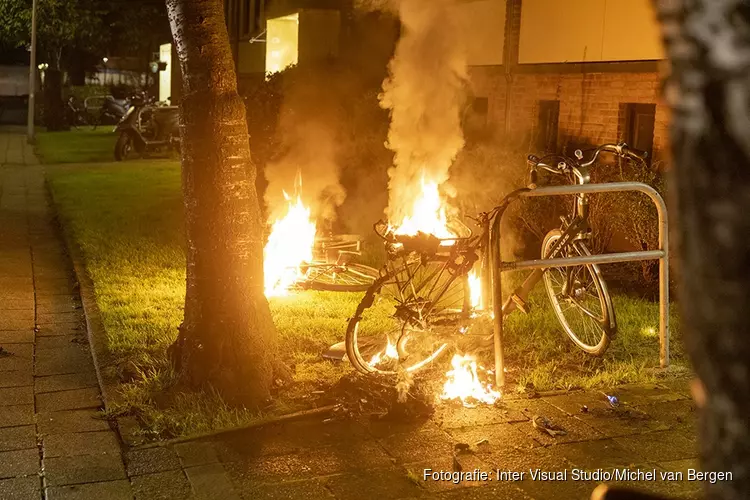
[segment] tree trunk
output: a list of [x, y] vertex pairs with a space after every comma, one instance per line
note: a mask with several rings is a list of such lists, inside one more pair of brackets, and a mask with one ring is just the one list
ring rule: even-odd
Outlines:
[[732, 472], [732, 480], [704, 484], [708, 499], [750, 499], [750, 322], [747, 315], [750, 310], [750, 132], [750, 6], [746, 0], [654, 0], [662, 22], [662, 31], [672, 71], [666, 94], [672, 109], [671, 141], [675, 165], [671, 188], [677, 198], [678, 240], [680, 253], [681, 303], [687, 346], [696, 371], [706, 390], [707, 400], [701, 415], [701, 458], [704, 471]]
[[43, 111], [44, 125], [48, 131], [58, 131], [69, 130], [69, 124], [66, 123], [65, 105], [62, 98], [62, 83], [63, 73], [58, 69], [50, 68], [45, 71], [44, 91], [44, 104]]
[[269, 397], [273, 376], [275, 330], [263, 289], [263, 250], [264, 232], [255, 185], [256, 171], [251, 161], [244, 105], [237, 92], [236, 77], [224, 19], [222, 2], [218, 0], [166, 0], [169, 18], [182, 73], [181, 130], [183, 186], [187, 240], [187, 289], [184, 320], [177, 340], [170, 350], [181, 380], [193, 387], [213, 386], [231, 404], [257, 408]]

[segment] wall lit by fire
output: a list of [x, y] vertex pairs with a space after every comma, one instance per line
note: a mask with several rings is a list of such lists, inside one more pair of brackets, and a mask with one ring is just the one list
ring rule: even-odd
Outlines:
[[267, 20], [266, 69], [266, 74], [269, 75], [282, 71], [288, 67], [297, 64], [299, 59], [299, 14], [295, 14]]

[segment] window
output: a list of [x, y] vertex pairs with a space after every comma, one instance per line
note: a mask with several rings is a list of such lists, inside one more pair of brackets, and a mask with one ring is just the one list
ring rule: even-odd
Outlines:
[[539, 102], [536, 148], [539, 152], [552, 153], [557, 151], [558, 128], [559, 120], [560, 102], [556, 100], [544, 100]]
[[628, 103], [621, 107], [621, 123], [623, 140], [631, 147], [647, 152], [649, 160], [652, 156], [653, 148], [655, 116], [656, 104], [644, 104]]
[[264, 0], [253, 0], [252, 18], [253, 22], [253, 30], [256, 32], [260, 32], [262, 28], [263, 24], [262, 16], [263, 14]]
[[241, 35], [246, 36], [250, 34], [253, 24], [251, 17], [253, 0], [241, 0], [240, 8], [241, 28]]

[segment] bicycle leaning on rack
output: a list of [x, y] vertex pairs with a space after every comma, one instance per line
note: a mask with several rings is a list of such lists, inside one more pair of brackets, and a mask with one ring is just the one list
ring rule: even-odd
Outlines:
[[[475, 219], [482, 231], [475, 235], [463, 224], [454, 221], [450, 229], [455, 238], [441, 239], [423, 232], [412, 236], [397, 235], [387, 223], [381, 221], [374, 226], [375, 231], [385, 242], [388, 260], [380, 275], [369, 288], [348, 325], [346, 336], [347, 355], [355, 368], [362, 373], [392, 373], [402, 370], [412, 372], [424, 367], [436, 359], [452, 345], [460, 347], [477, 340], [472, 333], [478, 319], [492, 316], [489, 268], [490, 228], [494, 219], [505, 207], [499, 206], [488, 212], [483, 212]], [[591, 264], [534, 270], [503, 304], [502, 311], [504, 316], [518, 309], [528, 313], [527, 298], [534, 286], [542, 280], [555, 314], [563, 330], [578, 347], [594, 356], [602, 355], [615, 335], [617, 327], [613, 303], [598, 266]], [[647, 154], [622, 144], [604, 144], [593, 150], [586, 161], [583, 152], [576, 150], [574, 159], [561, 155], [529, 156], [530, 186], [514, 193], [536, 188], [539, 172], [565, 177], [573, 184], [583, 185], [590, 182], [590, 170], [602, 153], [610, 153], [624, 159], [643, 162]], [[585, 256], [590, 255], [589, 198], [584, 192], [576, 195], [571, 214], [561, 217], [562, 226], [549, 232], [544, 239], [541, 253], [543, 259]], [[491, 345], [492, 334], [481, 334], [478, 345]]]

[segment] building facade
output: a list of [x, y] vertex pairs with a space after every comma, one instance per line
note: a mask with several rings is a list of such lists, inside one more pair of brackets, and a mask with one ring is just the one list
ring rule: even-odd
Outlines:
[[[609, 142], [624, 141], [636, 148], [649, 151], [657, 161], [666, 158], [668, 110], [660, 97], [664, 57], [657, 21], [650, 0], [458, 0], [453, 8], [459, 37], [467, 48], [471, 88], [473, 94], [472, 121], [487, 130], [527, 144], [530, 151], [557, 151]], [[225, 0], [226, 21], [240, 81], [259, 78], [292, 64], [306, 64], [336, 56], [352, 44], [348, 40], [357, 28], [350, 25], [353, 0]], [[175, 63], [172, 67], [172, 82], [180, 81]], [[179, 86], [171, 84], [171, 94], [179, 96]]]
[[661, 73], [664, 57], [657, 21], [650, 0], [465, 0], [458, 5], [466, 29], [475, 28], [468, 37], [470, 73], [476, 113], [482, 114], [487, 125], [518, 141], [528, 141], [529, 151], [553, 151], [608, 142], [624, 141], [634, 147], [648, 151], [658, 160], [666, 155], [668, 111], [661, 99]]

